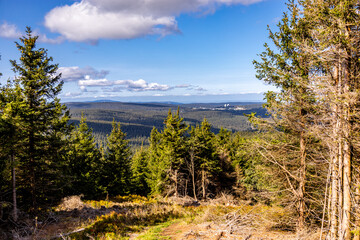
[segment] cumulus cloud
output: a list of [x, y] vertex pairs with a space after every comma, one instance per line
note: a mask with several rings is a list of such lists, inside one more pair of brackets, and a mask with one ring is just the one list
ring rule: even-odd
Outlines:
[[[16, 25], [7, 23], [8, 22], [4, 22], [4, 23], [0, 25], [0, 37], [12, 39], [16, 39], [22, 37], [23, 34], [18, 29]], [[49, 38], [44, 34], [40, 33], [40, 32], [36, 30], [32, 32], [34, 33], [33, 34], [38, 36], [38, 41], [43, 43], [56, 44], [62, 43], [65, 39], [63, 36], [60, 36], [56, 38], [52, 39], [53, 38]]]
[[177, 24], [174, 17], [170, 16], [156, 17], [149, 15], [136, 14], [136, 12], [122, 11], [112, 12], [114, 11], [104, 11], [100, 8], [86, 1], [83, 1], [69, 6], [58, 7], [50, 11], [45, 17], [45, 26], [54, 32], [58, 32], [69, 40], [81, 42], [82, 41], [95, 42], [99, 39], [130, 39], [140, 37], [145, 35], [159, 33], [161, 34], [169, 31], [173, 32], [177, 30]]
[[136, 91], [134, 92], [141, 91], [166, 91], [172, 89], [170, 86], [157, 83], [148, 83], [144, 80], [142, 79], [140, 79], [136, 81], [130, 80], [123, 80], [115, 81], [115, 84], [120, 85], [125, 85], [127, 90], [132, 91]]
[[181, 84], [183, 85], [178, 85], [174, 87], [177, 88], [184, 88], [188, 90], [204, 91], [207, 91], [207, 89], [201, 87], [196, 85], [186, 84]]
[[1, 25], [0, 26], [0, 37], [7, 38], [18, 38], [22, 36], [21, 32], [17, 29], [16, 25], [10, 24], [6, 22], [5, 22]]
[[84, 93], [81, 92], [68, 92], [64, 94], [64, 97], [73, 97], [71, 98], [80, 96]]
[[151, 34], [166, 35], [172, 33], [179, 32], [177, 25], [176, 17], [182, 13], [199, 12], [206, 12], [219, 6], [224, 5], [232, 5], [239, 4], [248, 5], [264, 0], [120, 0], [82, 0], [82, 1], [52, 9], [45, 17], [45, 24], [51, 31], [59, 33], [68, 40], [82, 42], [82, 41], [95, 42], [100, 39], [131, 39]]
[[[157, 83], [147, 83], [145, 80], [141, 79], [135, 81], [133, 80], [120, 80], [112, 81], [105, 79], [92, 79], [88, 78], [88, 79], [78, 81], [78, 84], [82, 87], [91, 87], [108, 86], [112, 86], [119, 85], [123, 86], [121, 89], [124, 89], [135, 92], [146, 91], [166, 91], [172, 89], [170, 86]], [[107, 88], [108, 91], [119, 91], [120, 88], [114, 89], [116, 90], [111, 90]]]
[[87, 78], [90, 79], [90, 78], [94, 79], [105, 78], [106, 74], [107, 76], [109, 72], [104, 70], [98, 71], [93, 68], [88, 66], [83, 68], [81, 68], [77, 66], [72, 66], [74, 67], [60, 67], [58, 71], [60, 73], [62, 73], [62, 80], [67, 81], [65, 82], [83, 80]]
[[59, 44], [65, 41], [65, 38], [63, 36], [59, 36], [55, 38], [48, 38], [45, 34], [39, 33], [38, 34], [35, 30], [34, 34], [38, 36], [39, 38], [38, 37], [39, 42], [51, 44]]
[[114, 82], [110, 81], [106, 79], [89, 79], [87, 75], [85, 80], [79, 80], [78, 83], [80, 86], [84, 86], [84, 87], [88, 86], [92, 87], [103, 86], [110, 86], [114, 85]]

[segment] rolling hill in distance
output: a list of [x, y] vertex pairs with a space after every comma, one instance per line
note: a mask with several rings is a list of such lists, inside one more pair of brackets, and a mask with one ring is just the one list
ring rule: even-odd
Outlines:
[[103, 141], [111, 131], [113, 118], [117, 122], [121, 122], [122, 131], [126, 133], [129, 140], [132, 145], [139, 145], [143, 142], [147, 144], [146, 140], [150, 135], [152, 128], [155, 127], [160, 131], [163, 127], [163, 123], [170, 109], [175, 112], [179, 106], [180, 112], [180, 116], [184, 118], [185, 122], [193, 126], [200, 124], [205, 117], [212, 125], [213, 130], [216, 134], [222, 127], [231, 131], [251, 131], [252, 128], [245, 115], [254, 112], [263, 117], [266, 117], [266, 111], [260, 102], [240, 102], [218, 103], [199, 103], [185, 104], [173, 102], [161, 103], [157, 102], [151, 103], [136, 103], [105, 101], [97, 102], [70, 102], [66, 104], [70, 111], [72, 118], [71, 122], [78, 125], [82, 112], [87, 119], [87, 123], [92, 129], [97, 141]]

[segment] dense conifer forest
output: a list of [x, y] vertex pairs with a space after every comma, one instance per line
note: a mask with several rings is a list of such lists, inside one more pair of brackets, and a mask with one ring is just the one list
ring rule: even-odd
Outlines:
[[[52, 219], [66, 219], [59, 216], [75, 217], [80, 214], [77, 206], [69, 215], [64, 215], [64, 202], [70, 199], [83, 199], [87, 207], [100, 205], [98, 212], [102, 214], [80, 230], [67, 235], [71, 239], [117, 239], [128, 238], [130, 233], [161, 223], [180, 218], [194, 221], [196, 214], [210, 215], [215, 211], [225, 214], [229, 236], [240, 226], [261, 226], [251, 222], [261, 215], [274, 221], [267, 231], [276, 229], [293, 233], [293, 239], [360, 239], [359, 121], [360, 17], [358, 1], [290, 1], [287, 9], [275, 30], [269, 29], [269, 42], [254, 62], [258, 79], [277, 87], [278, 91], [266, 93], [265, 111], [259, 106], [239, 111], [224, 111], [197, 109], [190, 105], [177, 108], [166, 104], [86, 103], [61, 103], [59, 97], [63, 83], [56, 64], [45, 49], [36, 47], [38, 38], [29, 27], [16, 45], [21, 58], [10, 61], [16, 77], [0, 88], [0, 238], [8, 239], [37, 238], [37, 231]], [[220, 197], [227, 199], [225, 205], [216, 208], [204, 207]], [[168, 199], [188, 199], [184, 204], [170, 205]], [[233, 202], [242, 203], [227, 208]], [[260, 115], [252, 112], [256, 107]], [[118, 205], [124, 202], [132, 202], [127, 205]], [[270, 215], [271, 209], [278, 214]], [[253, 233], [243, 239], [250, 239]], [[64, 239], [65, 235], [55, 236]], [[219, 239], [226, 233], [221, 232]]]

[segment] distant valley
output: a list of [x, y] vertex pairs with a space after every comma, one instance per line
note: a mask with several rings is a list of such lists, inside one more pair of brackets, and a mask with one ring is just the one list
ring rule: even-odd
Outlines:
[[188, 124], [194, 126], [199, 123], [205, 118], [212, 124], [214, 133], [217, 133], [222, 127], [232, 131], [250, 131], [252, 128], [244, 115], [255, 111], [258, 115], [266, 117], [266, 110], [262, 107], [262, 103], [255, 102], [207, 103], [181, 104], [182, 103], [135, 103], [113, 102], [79, 102], [65, 103], [70, 110], [72, 118], [71, 122], [78, 125], [82, 112], [87, 120], [87, 124], [91, 127], [97, 140], [105, 139], [106, 135], [110, 133], [113, 119], [117, 122], [121, 122], [122, 129], [127, 135], [127, 137], [133, 145], [137, 145], [146, 140], [150, 133], [153, 127], [162, 129], [164, 120], [168, 113], [169, 109], [175, 112], [179, 106], [180, 114]]

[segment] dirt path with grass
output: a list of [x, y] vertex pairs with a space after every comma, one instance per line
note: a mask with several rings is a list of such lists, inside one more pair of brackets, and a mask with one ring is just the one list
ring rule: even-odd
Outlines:
[[233, 227], [233, 229], [225, 224], [216, 224], [212, 222], [207, 222], [199, 224], [187, 224], [184, 222], [177, 222], [167, 227], [161, 232], [161, 236], [163, 236], [163, 239], [180, 240], [239, 240], [237, 239], [244, 240], [286, 240], [299, 239], [295, 234], [291, 233], [270, 231], [268, 232], [260, 230], [249, 228], [245, 226], [241, 227]]

